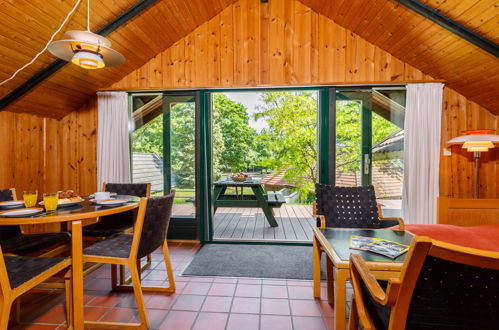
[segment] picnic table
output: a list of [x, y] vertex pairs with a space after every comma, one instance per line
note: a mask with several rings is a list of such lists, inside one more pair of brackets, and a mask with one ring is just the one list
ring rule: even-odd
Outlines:
[[[279, 193], [270, 192], [266, 193], [258, 180], [252, 180], [252, 179], [242, 182], [237, 182], [230, 179], [225, 179], [214, 182], [214, 206], [215, 212], [218, 207], [253, 208], [261, 208], [270, 226], [277, 227], [278, 225], [274, 215], [273, 208], [280, 208], [285, 202], [284, 196]], [[232, 187], [236, 188], [236, 194], [226, 194], [227, 188]], [[244, 194], [244, 188], [250, 188], [254, 195]]]

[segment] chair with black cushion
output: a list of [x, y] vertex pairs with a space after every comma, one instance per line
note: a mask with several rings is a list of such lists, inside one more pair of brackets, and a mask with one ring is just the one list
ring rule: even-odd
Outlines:
[[377, 281], [360, 255], [353, 254], [350, 261], [351, 279], [354, 291], [352, 299], [349, 322], [349, 329], [358, 329], [359, 324], [365, 329], [497, 329], [499, 322], [499, 252], [479, 250], [436, 241], [426, 237], [416, 236], [412, 243], [399, 278], [394, 278], [386, 282]]
[[345, 228], [371, 228], [373, 229], [386, 228], [398, 225], [400, 230], [404, 230], [404, 223], [402, 218], [391, 218], [383, 217], [381, 207], [376, 201], [374, 186], [340, 187], [322, 184], [316, 184], [316, 206], [315, 211], [318, 218], [318, 227], [324, 228], [328, 227]]
[[[97, 237], [101, 238], [105, 237], [109, 237], [115, 234], [126, 231], [133, 227], [133, 211], [129, 211], [101, 217], [97, 223], [83, 227], [83, 236], [90, 237]], [[135, 183], [129, 184], [107, 183], [103, 183], [102, 187], [102, 191], [117, 193], [119, 195], [127, 195], [141, 197], [149, 197], [151, 185], [150, 183]]]
[[[98, 222], [84, 227], [82, 232], [84, 237], [89, 237], [103, 239], [111, 236], [115, 234], [131, 230], [133, 226], [134, 212], [133, 210], [131, 211], [123, 212], [116, 214], [101, 217]], [[139, 197], [150, 197], [151, 183], [103, 183], [102, 185], [102, 190], [120, 195], [127, 195]], [[120, 284], [129, 283], [131, 279], [125, 279], [124, 267], [120, 266]], [[151, 256], [147, 256], [147, 262], [140, 268], [139, 273], [151, 266]]]
[[11, 309], [14, 302], [19, 296], [43, 282], [69, 266], [71, 262], [69, 258], [47, 258], [27, 256], [4, 256], [1, 247], [0, 249], [0, 329], [7, 329]]
[[[83, 251], [83, 261], [97, 263], [108, 263], [116, 267], [116, 265], [122, 265], [127, 266], [130, 270], [132, 282], [132, 287], [128, 286], [118, 286], [118, 289], [129, 290], [133, 289], [139, 311], [141, 323], [133, 325], [142, 328], [148, 328], [148, 323], [147, 316], [143, 299], [142, 291], [169, 292], [175, 292], [175, 286], [174, 277], [168, 250], [166, 236], [171, 216], [175, 193], [173, 192], [166, 196], [141, 199], [134, 228], [134, 234], [123, 233], [114, 235], [107, 239], [90, 246]], [[140, 280], [139, 269], [136, 261], [160, 248], [158, 247], [162, 247], [163, 254], [169, 283], [169, 287], [163, 287], [141, 286]], [[85, 327], [92, 328], [107, 328], [115, 326], [108, 323], [96, 322], [85, 322]], [[116, 277], [111, 280], [116, 281]]]
[[[40, 251], [46, 251], [41, 256], [55, 256], [61, 253], [66, 249], [70, 239], [70, 234], [66, 232], [54, 233], [30, 234], [23, 234], [20, 226], [13, 225], [11, 226], [0, 226], [0, 245], [4, 253], [8, 254], [23, 255], [31, 254], [35, 253], [39, 254]], [[10, 189], [0, 190], [0, 201], [17, 200], [15, 189]]]

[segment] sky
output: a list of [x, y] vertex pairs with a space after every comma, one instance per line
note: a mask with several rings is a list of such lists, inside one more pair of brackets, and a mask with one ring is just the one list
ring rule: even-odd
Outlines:
[[264, 102], [260, 101], [260, 97], [263, 92], [226, 92], [222, 94], [227, 96], [231, 100], [241, 104], [247, 108], [248, 114], [250, 118], [249, 122], [249, 126], [253, 128], [259, 132], [264, 128], [268, 128], [268, 125], [264, 119], [260, 119], [256, 121], [253, 119], [253, 115], [256, 111], [256, 107], [260, 105], [264, 105]]

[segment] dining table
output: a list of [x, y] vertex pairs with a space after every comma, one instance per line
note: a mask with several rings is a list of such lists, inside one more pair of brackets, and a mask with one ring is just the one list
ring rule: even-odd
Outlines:
[[85, 198], [82, 202], [75, 205], [64, 207], [59, 207], [56, 211], [50, 212], [44, 212], [27, 217], [10, 217], [0, 216], [0, 226], [5, 225], [33, 225], [52, 224], [57, 223], [62, 224], [66, 224], [66, 228], [71, 231], [71, 255], [72, 299], [73, 305], [70, 328], [79, 330], [84, 328], [84, 305], [83, 282], [83, 259], [82, 261], [83, 250], [82, 229], [84, 220], [133, 210], [135, 214], [138, 210], [139, 198], [134, 196], [129, 196], [119, 195], [114, 198], [126, 199], [127, 201], [123, 205], [117, 206], [101, 206], [92, 202], [89, 198]]

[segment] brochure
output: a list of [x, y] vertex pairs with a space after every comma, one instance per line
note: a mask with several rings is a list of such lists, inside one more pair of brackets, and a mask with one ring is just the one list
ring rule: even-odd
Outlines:
[[379, 238], [350, 235], [350, 249], [356, 249], [376, 253], [385, 256], [389, 258], [394, 259], [408, 251], [409, 246], [399, 243]]

